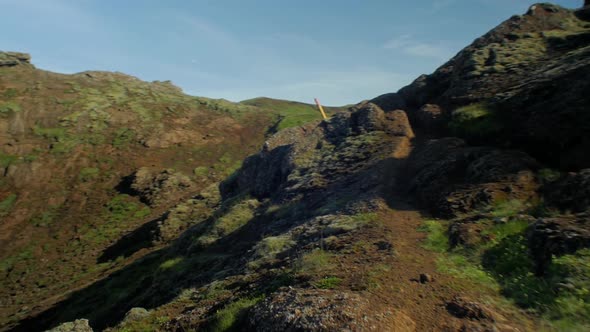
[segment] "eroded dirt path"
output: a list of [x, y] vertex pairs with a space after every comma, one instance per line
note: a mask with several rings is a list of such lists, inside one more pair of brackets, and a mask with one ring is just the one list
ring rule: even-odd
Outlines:
[[[375, 273], [377, 288], [367, 290], [375, 297], [373, 302], [394, 308], [415, 321], [415, 331], [526, 331], [533, 330], [532, 323], [523, 320], [521, 316], [516, 317], [511, 313], [495, 307], [489, 299], [497, 295], [492, 293], [465, 280], [441, 273], [437, 269], [437, 260], [441, 255], [424, 249], [422, 245], [427, 234], [417, 230], [425, 218], [408, 204], [401, 202], [394, 208], [384, 208], [379, 213], [379, 218], [384, 227], [384, 236], [393, 246], [394, 253], [379, 264], [388, 267], [381, 273]], [[496, 313], [495, 320], [481, 319], [458, 318], [449, 313], [446, 304], [458, 295], [477, 302]], [[433, 280], [426, 282], [420, 282], [420, 274], [427, 274]]]

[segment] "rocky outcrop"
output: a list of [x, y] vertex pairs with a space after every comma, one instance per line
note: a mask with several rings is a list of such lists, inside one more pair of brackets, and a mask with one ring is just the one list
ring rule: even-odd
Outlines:
[[[575, 170], [590, 167], [590, 156], [584, 152], [590, 150], [590, 140], [586, 134], [590, 124], [587, 108], [590, 96], [587, 92], [590, 88], [590, 25], [582, 18], [584, 10], [574, 11], [550, 4], [538, 4], [530, 7], [526, 15], [514, 16], [475, 41], [430, 75], [422, 75], [411, 84], [401, 89], [394, 97], [403, 100], [412, 121], [424, 116], [423, 104], [436, 104], [450, 113], [462, 106], [484, 102], [491, 111], [487, 119], [493, 119], [496, 130], [488, 134], [477, 132], [478, 144], [492, 144], [498, 146], [522, 149], [537, 159], [565, 170]], [[443, 133], [452, 118], [447, 116], [443, 121]], [[465, 134], [466, 139], [472, 144], [476, 139]]]
[[590, 214], [586, 213], [582, 213], [574, 216], [567, 216], [551, 218], [542, 218], [529, 227], [527, 234], [531, 256], [532, 256], [535, 262], [537, 275], [543, 275], [548, 267], [552, 257], [575, 253], [578, 249], [590, 247]]
[[137, 195], [145, 203], [151, 206], [157, 205], [164, 201], [168, 201], [180, 197], [185, 194], [193, 184], [189, 177], [179, 172], [174, 171], [173, 169], [159, 170], [146, 167], [142, 167], [132, 174], [124, 179], [118, 186], [119, 191], [133, 195]]
[[342, 176], [353, 175], [388, 156], [399, 158], [406, 158], [410, 149], [410, 140], [415, 136], [405, 112], [401, 110], [385, 112], [376, 104], [365, 102], [352, 108], [350, 112], [337, 113], [329, 122], [313, 123], [300, 127], [284, 130], [276, 134], [267, 141], [261, 152], [246, 159], [241, 168], [236, 174], [221, 185], [222, 196], [226, 197], [241, 192], [247, 192], [258, 198], [268, 197], [279, 192], [291, 195], [313, 190], [324, 190], [335, 180], [342, 180]]
[[89, 322], [87, 319], [79, 319], [72, 322], [67, 322], [47, 331], [48, 332], [93, 332], [93, 329], [90, 327]]
[[483, 305], [469, 299], [457, 296], [447, 303], [446, 307], [449, 313], [456, 317], [461, 318], [466, 318], [480, 320], [488, 320], [495, 321], [499, 315], [490, 309]]
[[0, 67], [10, 67], [20, 65], [30, 65], [31, 56], [29, 54], [17, 52], [4, 52], [0, 51]]
[[450, 217], [503, 200], [512, 199], [527, 200], [536, 196], [537, 184], [533, 172], [539, 167], [536, 161], [524, 153], [516, 151], [507, 151], [484, 147], [468, 147], [463, 140], [455, 138], [445, 138], [430, 141], [412, 154], [409, 162], [410, 176], [411, 180], [409, 189], [423, 205], [439, 216]]
[[260, 331], [340, 331], [344, 330], [357, 331], [415, 331], [416, 327], [414, 322], [408, 317], [394, 308], [381, 312], [372, 307], [370, 301], [357, 293], [326, 290], [290, 289], [278, 292], [271, 297], [266, 299], [250, 311], [248, 324], [251, 330]]

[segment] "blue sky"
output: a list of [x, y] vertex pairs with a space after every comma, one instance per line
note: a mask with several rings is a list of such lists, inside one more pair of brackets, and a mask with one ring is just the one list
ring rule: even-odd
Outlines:
[[[170, 80], [190, 94], [238, 101], [261, 96], [311, 102], [315, 96], [328, 105], [348, 104], [398, 90], [422, 73], [430, 73], [473, 40], [514, 14], [523, 14], [534, 1], [522, 0], [416, 0], [412, 1], [384, 0], [295, 0], [160, 0], [0, 0], [0, 50], [31, 52], [35, 66], [60, 73], [73, 73], [88, 70], [120, 71], [147, 80]], [[579, 7], [583, 0], [561, 0], [556, 3], [569, 8]]]

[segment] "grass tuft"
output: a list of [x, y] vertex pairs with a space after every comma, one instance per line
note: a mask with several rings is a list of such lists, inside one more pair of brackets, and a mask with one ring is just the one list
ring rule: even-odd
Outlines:
[[427, 233], [427, 237], [424, 241], [422, 245], [424, 248], [432, 251], [441, 253], [446, 252], [449, 248], [449, 243], [448, 238], [446, 234], [446, 229], [445, 225], [441, 222], [434, 220], [427, 220], [419, 227], [418, 231]]
[[239, 323], [241, 323], [246, 316], [248, 310], [263, 299], [262, 297], [257, 297], [255, 298], [245, 298], [229, 304], [222, 309], [216, 312], [211, 325], [210, 331], [217, 332], [239, 330]]

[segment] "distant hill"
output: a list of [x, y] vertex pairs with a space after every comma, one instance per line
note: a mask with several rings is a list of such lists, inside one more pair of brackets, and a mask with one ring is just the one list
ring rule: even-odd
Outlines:
[[[250, 105], [265, 109], [271, 110], [279, 114], [280, 120], [276, 129], [277, 131], [288, 128], [302, 125], [310, 121], [321, 120], [322, 117], [316, 105], [309, 104], [298, 102], [274, 99], [263, 97], [241, 101], [240, 104]], [[327, 107], [322, 105], [327, 114], [331, 115], [341, 111], [346, 110], [349, 106], [335, 107]]]

